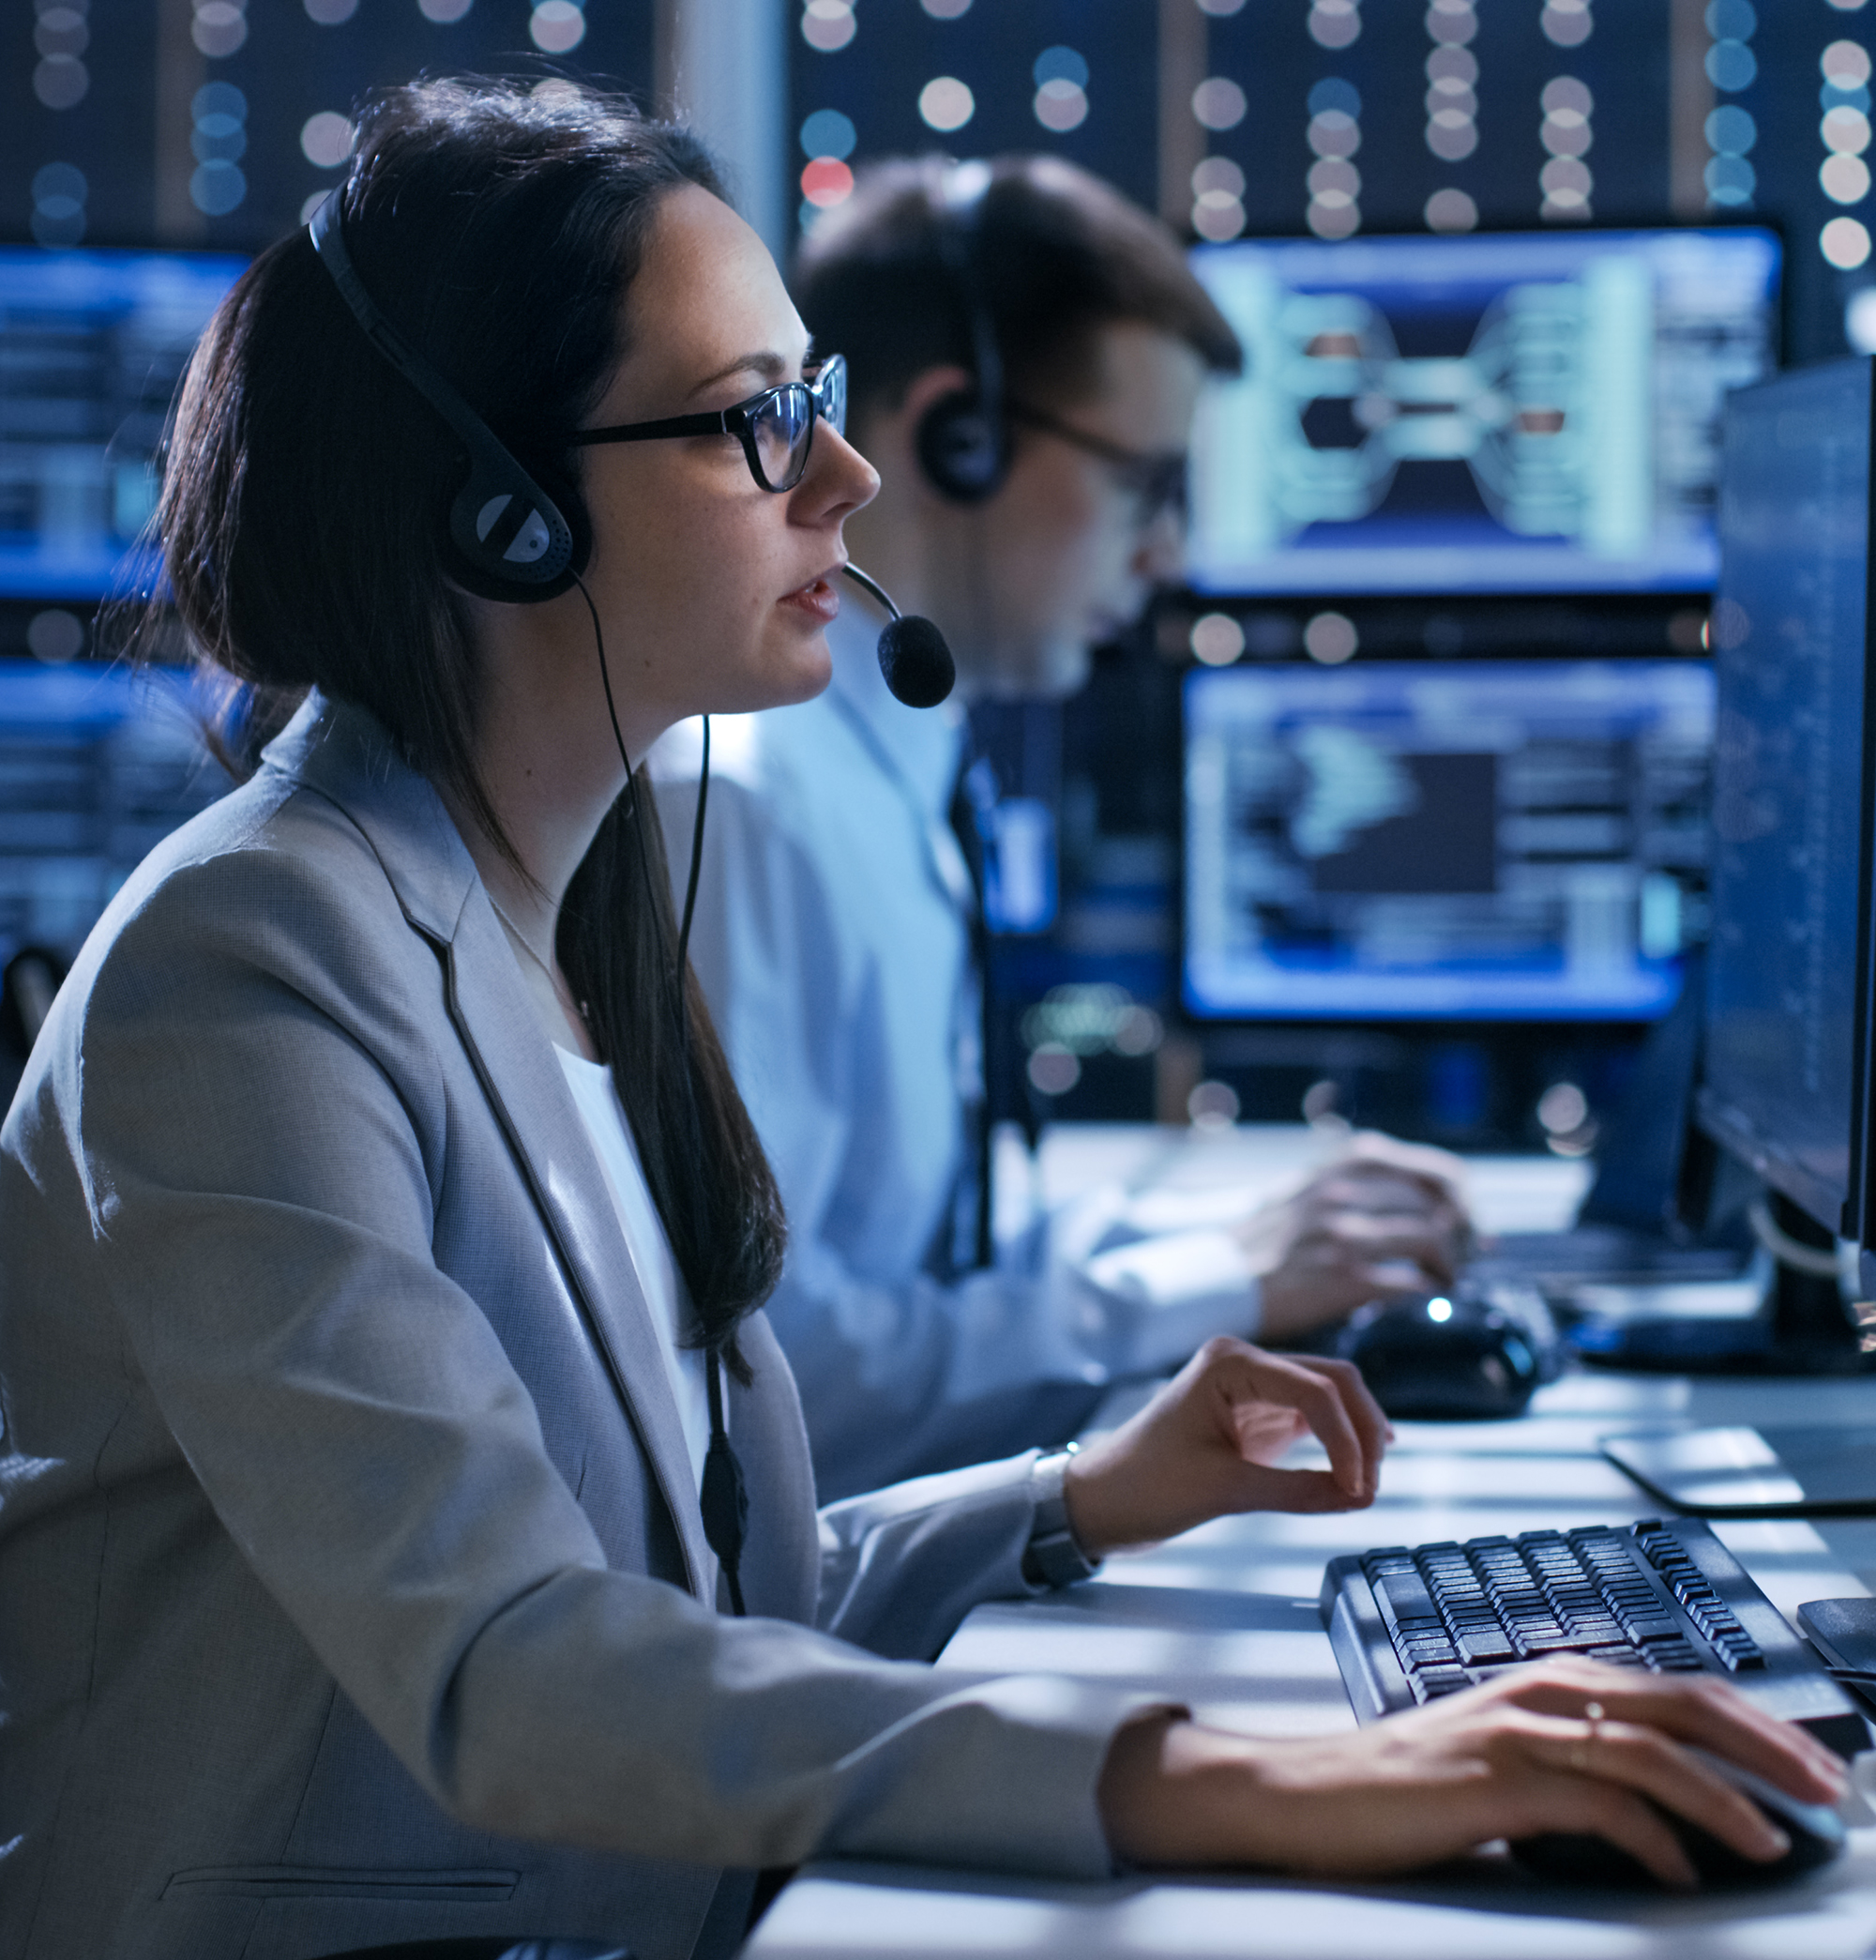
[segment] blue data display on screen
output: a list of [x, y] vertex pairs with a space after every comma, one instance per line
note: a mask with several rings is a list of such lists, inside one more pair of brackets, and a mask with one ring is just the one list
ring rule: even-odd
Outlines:
[[126, 559], [155, 504], [155, 458], [176, 385], [204, 325], [248, 262], [231, 254], [0, 247], [0, 597], [83, 600], [101, 597], [134, 570]]
[[1375, 662], [1337, 669], [1238, 667], [1191, 674], [1185, 693], [1184, 998], [1195, 1015], [1218, 1018], [1639, 1019], [1661, 1014], [1678, 995], [1683, 948], [1699, 924], [1704, 891], [1706, 797], [1713, 732], [1713, 676], [1699, 661]]
[[186, 673], [80, 663], [54, 669], [30, 661], [0, 660], [0, 964], [28, 942], [74, 951], [117, 888], [157, 842], [227, 789], [229, 779], [207, 753], [202, 727], [217, 698]]
[[1849, 1193], [1853, 1117], [1858, 939], [1869, 791], [1865, 782], [1872, 402], [1870, 363], [1849, 361], [1786, 376], [1735, 399], [1729, 411], [1720, 509], [1724, 568], [1712, 623], [1720, 720], [1714, 784], [1714, 901], [1702, 1117], [1727, 1143], [1832, 1230]]
[[1194, 435], [1189, 579], [1198, 589], [1224, 594], [1710, 589], [1718, 570], [1714, 514], [1720, 409], [1727, 390], [1759, 380], [1773, 368], [1780, 245], [1773, 233], [1742, 229], [1410, 237], [1226, 244], [1194, 249], [1193, 266], [1244, 342], [1245, 374], [1208, 394]]

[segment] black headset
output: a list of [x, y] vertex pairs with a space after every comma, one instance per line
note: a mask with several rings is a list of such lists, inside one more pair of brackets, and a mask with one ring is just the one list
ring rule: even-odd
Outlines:
[[569, 486], [551, 495], [446, 379], [411, 346], [372, 300], [352, 265], [342, 233], [340, 191], [335, 190], [319, 206], [308, 227], [313, 249], [371, 344], [446, 422], [467, 451], [467, 476], [450, 506], [447, 529], [454, 557], [453, 575], [465, 588], [485, 598], [515, 604], [550, 600], [569, 589], [585, 568], [591, 553], [591, 532], [583, 503]]
[[994, 323], [982, 289], [978, 248], [984, 200], [992, 181], [990, 166], [980, 161], [947, 166], [940, 187], [938, 243], [967, 320], [975, 380], [969, 387], [953, 390], [935, 401], [921, 418], [915, 434], [916, 453], [927, 479], [941, 494], [962, 505], [989, 500], [1003, 485], [1008, 467], [1008, 429], [1005, 405], [1003, 361]]

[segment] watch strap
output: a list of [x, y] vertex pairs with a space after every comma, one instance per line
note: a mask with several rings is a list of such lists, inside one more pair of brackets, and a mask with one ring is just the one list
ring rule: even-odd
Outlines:
[[1063, 1451], [1038, 1456], [1031, 1470], [1031, 1488], [1035, 1505], [1034, 1525], [1021, 1565], [1025, 1582], [1039, 1588], [1057, 1588], [1089, 1579], [1100, 1570], [1101, 1560], [1089, 1558], [1074, 1537], [1069, 1521], [1065, 1493], [1066, 1471], [1076, 1449], [1072, 1444]]

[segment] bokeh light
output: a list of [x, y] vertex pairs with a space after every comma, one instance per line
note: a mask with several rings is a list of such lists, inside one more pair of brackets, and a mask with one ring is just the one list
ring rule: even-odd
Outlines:
[[1862, 222], [1846, 215], [1830, 220], [1823, 227], [1820, 236], [1820, 249], [1826, 262], [1841, 270], [1854, 270], [1868, 261], [1871, 248], [1870, 234]]
[[976, 104], [972, 91], [963, 82], [954, 77], [941, 76], [929, 81], [920, 91], [917, 102], [920, 117], [931, 129], [946, 134], [964, 127], [975, 114]]
[[1201, 82], [1195, 89], [1192, 98], [1192, 112], [1197, 121], [1208, 129], [1222, 130], [1233, 128], [1243, 121], [1248, 110], [1248, 100], [1242, 88], [1235, 83], [1225, 77], [1210, 77]]
[[820, 52], [830, 53], [843, 49], [855, 38], [857, 25], [854, 8], [849, 0], [806, 0], [801, 24], [802, 36], [809, 45]]
[[302, 125], [300, 146], [308, 160], [322, 169], [336, 169], [349, 158], [356, 136], [355, 128], [346, 116], [335, 110], [316, 113]]
[[548, 53], [565, 53], [578, 46], [584, 37], [586, 26], [583, 11], [573, 0], [538, 0], [530, 16], [528, 32], [536, 46]]

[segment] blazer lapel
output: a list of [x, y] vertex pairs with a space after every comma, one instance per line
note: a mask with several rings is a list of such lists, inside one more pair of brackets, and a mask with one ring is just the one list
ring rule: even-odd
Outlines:
[[718, 1566], [704, 1538], [690, 1458], [659, 1344], [593, 1147], [474, 864], [431, 785], [401, 761], [381, 726], [364, 709], [324, 702], [315, 693], [267, 752], [267, 765], [297, 778], [339, 805], [370, 840], [412, 924], [437, 947], [444, 965], [451, 1014], [645, 1452], [682, 1545], [691, 1589], [708, 1605], [716, 1603]]
[[485, 893], [478, 884], [464, 908], [453, 941], [445, 948], [450, 1010], [489, 1098], [503, 1126], [649, 1458], [682, 1542], [692, 1589], [707, 1603], [715, 1600], [717, 1564], [704, 1538], [688, 1449], [646, 1299], [623, 1239], [611, 1195], [551, 1044], [542, 1034]]

